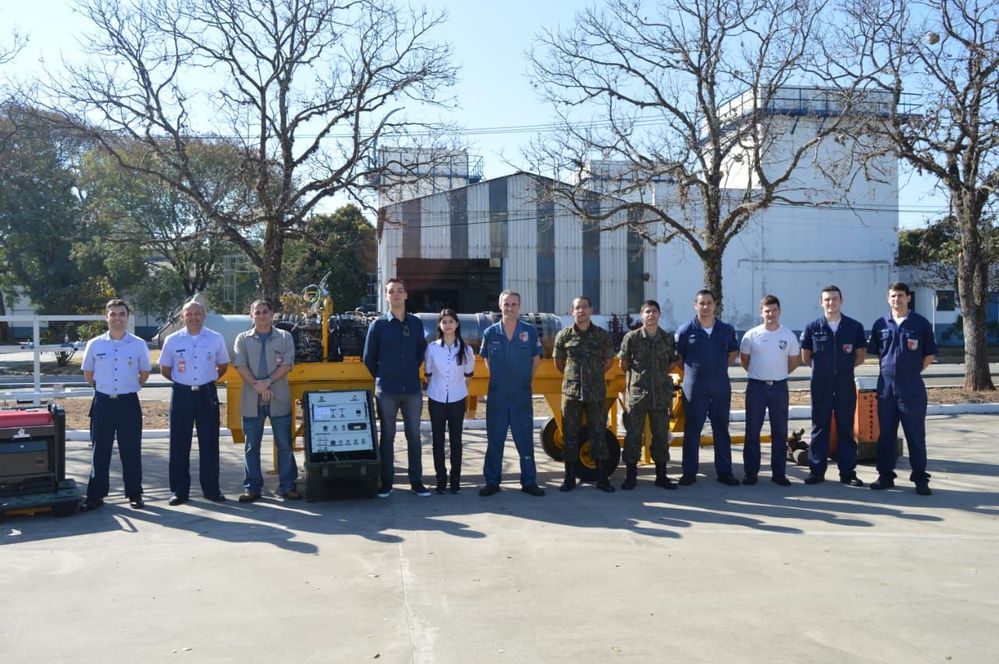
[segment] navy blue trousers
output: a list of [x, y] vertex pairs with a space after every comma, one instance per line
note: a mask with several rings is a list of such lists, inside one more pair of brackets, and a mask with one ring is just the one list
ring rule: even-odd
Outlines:
[[101, 500], [108, 495], [110, 488], [109, 468], [114, 442], [117, 437], [119, 455], [122, 466], [125, 495], [132, 499], [142, 495], [141, 445], [142, 417], [140, 402], [136, 393], [119, 395], [115, 398], [96, 392], [91, 409], [91, 438], [93, 443], [91, 476], [87, 486], [87, 501]]
[[749, 379], [747, 383], [746, 398], [746, 433], [743, 454], [745, 476], [754, 477], [759, 473], [761, 462], [761, 451], [760, 436], [764, 422], [765, 413], [769, 413], [771, 436], [771, 471], [773, 477], [784, 477], [786, 473], [789, 396], [787, 380], [774, 381], [770, 384], [764, 381]]
[[877, 445], [876, 466], [880, 477], [891, 478], [897, 477], [894, 471], [897, 459], [896, 446], [898, 427], [901, 423], [908, 449], [911, 472], [910, 480], [917, 483], [926, 482], [930, 477], [926, 470], [927, 462], [925, 423], [927, 404], [927, 398], [924, 390], [921, 395], [903, 398], [892, 392], [885, 397], [878, 396], [877, 403], [880, 434]]
[[499, 485], [501, 481], [502, 461], [507, 431], [511, 432], [520, 460], [520, 481], [523, 486], [533, 485], [537, 483], [536, 463], [534, 458], [533, 427], [533, 409], [530, 393], [522, 396], [511, 398], [497, 394], [489, 394], [486, 406], [487, 445], [484, 464], [484, 479], [487, 484]]
[[182, 498], [189, 496], [191, 482], [190, 473], [190, 456], [193, 428], [197, 429], [199, 458], [199, 479], [203, 495], [208, 499], [221, 495], [219, 480], [219, 436], [220, 412], [216, 386], [210, 383], [193, 392], [188, 386], [173, 384], [170, 412], [169, 459], [169, 482], [171, 493]]
[[683, 447], [682, 472], [686, 475], [694, 475], [698, 472], [699, 462], [700, 436], [706, 420], [710, 419], [714, 445], [714, 465], [717, 476], [732, 475], [731, 442], [729, 431], [729, 421], [731, 406], [731, 386], [727, 384], [711, 392], [693, 392], [693, 398], [689, 400], [684, 395], [684, 409], [685, 417]]
[[827, 471], [831, 428], [834, 417], [837, 433], [837, 449], [836, 456], [840, 477], [851, 477], [855, 475], [857, 459], [857, 445], [854, 433], [854, 423], [856, 407], [856, 394], [853, 384], [834, 390], [826, 390], [820, 393], [816, 390], [812, 391], [811, 419], [812, 429], [808, 454], [811, 474], [822, 478]]

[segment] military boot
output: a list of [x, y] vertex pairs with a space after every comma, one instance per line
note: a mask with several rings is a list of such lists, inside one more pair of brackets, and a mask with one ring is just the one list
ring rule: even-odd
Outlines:
[[559, 489], [562, 492], [568, 492], [573, 490], [576, 486], [575, 467], [570, 461], [564, 461], [565, 477], [563, 482]]
[[626, 464], [626, 478], [621, 487], [622, 490], [634, 490], [637, 484], [637, 464]]
[[667, 476], [666, 463], [656, 463], [656, 476], [655, 485], [662, 488], [672, 490], [676, 489], [677, 485]]
[[609, 464], [605, 461], [597, 461], [597, 467], [598, 479], [596, 484], [596, 488], [603, 492], [610, 493], [615, 491], [609, 480]]

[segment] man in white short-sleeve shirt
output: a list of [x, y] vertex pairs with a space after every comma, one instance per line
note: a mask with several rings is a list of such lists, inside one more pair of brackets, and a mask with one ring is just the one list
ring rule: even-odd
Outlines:
[[769, 412], [772, 442], [771, 447], [771, 481], [781, 486], [789, 486], [790, 482], [786, 475], [786, 453], [788, 426], [789, 395], [787, 378], [800, 364], [800, 346], [795, 334], [780, 324], [780, 301], [775, 295], [766, 295], [761, 301], [761, 317], [764, 323], [747, 331], [741, 342], [740, 351], [741, 366], [749, 373], [745, 400], [746, 418], [746, 431], [743, 455], [745, 477], [741, 483], [748, 485], [756, 484], [761, 462], [760, 436], [765, 414]]
[[224, 336], [204, 326], [206, 312], [202, 303], [192, 300], [184, 304], [181, 314], [185, 327], [167, 336], [163, 344], [159, 362], [162, 375], [173, 383], [170, 412], [169, 462], [170, 506], [180, 505], [188, 500], [190, 488], [190, 456], [193, 428], [197, 428], [199, 455], [199, 480], [204, 497], [214, 502], [221, 502], [225, 500], [220, 488], [219, 445], [220, 409], [216, 381], [225, 372], [230, 359]]

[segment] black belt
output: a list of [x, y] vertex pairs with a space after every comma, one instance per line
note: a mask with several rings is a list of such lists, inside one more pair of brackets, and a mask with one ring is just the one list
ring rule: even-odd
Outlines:
[[787, 382], [787, 379], [777, 380], [767, 380], [751, 379], [750, 377], [749, 381], [757, 383], [764, 384], [768, 386], [779, 385]]
[[198, 385], [186, 385], [174, 382], [173, 387], [195, 392], [214, 386], [216, 384], [213, 382], [209, 382], [204, 384]]
[[129, 393], [113, 394], [115, 395], [110, 394], [102, 393], [95, 390], [95, 396], [103, 397], [109, 399], [116, 399], [120, 397], [136, 396], [138, 393]]

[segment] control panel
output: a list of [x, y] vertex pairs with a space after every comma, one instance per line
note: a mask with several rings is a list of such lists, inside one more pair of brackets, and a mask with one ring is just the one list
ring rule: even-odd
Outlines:
[[373, 429], [373, 420], [368, 392], [363, 390], [353, 391], [312, 391], [306, 394], [307, 407], [304, 414], [309, 420], [306, 427], [309, 437], [310, 449], [313, 454], [335, 454], [343, 452], [374, 451], [375, 447], [375, 433]]

